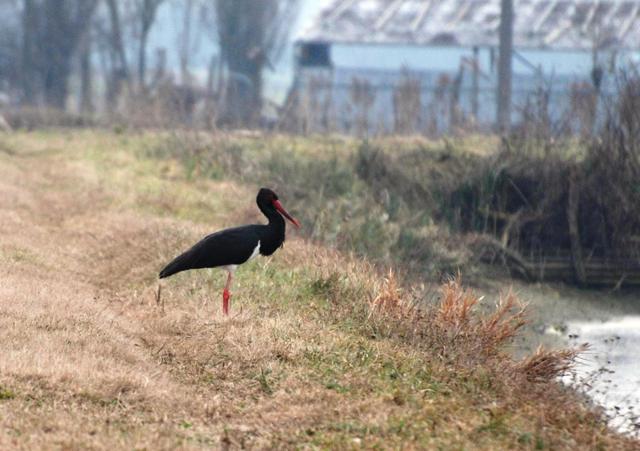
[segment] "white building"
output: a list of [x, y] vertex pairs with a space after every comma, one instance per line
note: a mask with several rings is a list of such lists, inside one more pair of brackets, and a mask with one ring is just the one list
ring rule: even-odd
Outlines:
[[[311, 25], [296, 40], [296, 73], [289, 99], [299, 126], [311, 131], [330, 129], [371, 133], [395, 131], [425, 133], [437, 133], [459, 127], [491, 128], [495, 120], [496, 103], [498, 28], [500, 20], [500, 0], [334, 0], [326, 6]], [[514, 31], [513, 120], [517, 123], [527, 107], [545, 101], [550, 118], [559, 119], [570, 110], [580, 96], [605, 95], [613, 91], [616, 69], [636, 62], [640, 45], [640, 2], [631, 0], [514, 0]]]

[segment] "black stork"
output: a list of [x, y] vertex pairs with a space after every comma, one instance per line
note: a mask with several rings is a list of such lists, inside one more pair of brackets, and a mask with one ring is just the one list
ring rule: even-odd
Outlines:
[[226, 229], [208, 235], [188, 250], [175, 258], [159, 273], [160, 280], [182, 271], [193, 269], [223, 267], [228, 271], [227, 281], [223, 291], [223, 315], [228, 315], [229, 310], [230, 288], [234, 272], [238, 265], [243, 264], [259, 254], [266, 256], [272, 255], [283, 243], [285, 239], [285, 223], [283, 216], [299, 228], [300, 224], [283, 208], [275, 192], [267, 188], [261, 188], [258, 193], [256, 200], [259, 209], [268, 219], [268, 225], [255, 224]]

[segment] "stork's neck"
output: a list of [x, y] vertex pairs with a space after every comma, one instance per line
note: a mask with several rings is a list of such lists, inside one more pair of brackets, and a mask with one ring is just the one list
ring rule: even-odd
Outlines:
[[283, 217], [276, 211], [273, 211], [271, 215], [267, 215], [269, 226], [279, 231], [281, 230], [284, 231], [285, 229], [285, 221]]
[[280, 231], [280, 230], [284, 231], [285, 227], [285, 222], [283, 217], [271, 206], [266, 206], [258, 205], [261, 212], [265, 215], [268, 220], [269, 226], [274, 229]]
[[284, 219], [273, 207], [267, 206], [264, 208], [259, 205], [259, 207], [262, 212], [268, 219], [268, 225], [264, 226], [261, 233], [260, 253], [267, 256], [273, 254], [277, 248], [281, 246], [285, 239], [285, 223]]

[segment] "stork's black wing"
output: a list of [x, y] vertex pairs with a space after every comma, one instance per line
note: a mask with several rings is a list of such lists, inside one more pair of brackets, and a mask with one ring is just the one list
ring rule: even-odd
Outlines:
[[260, 239], [259, 231], [260, 225], [250, 225], [223, 230], [207, 236], [197, 243], [191, 248], [174, 259], [160, 272], [159, 277], [164, 278], [185, 270], [204, 268], [212, 268], [221, 266], [242, 264], [250, 258]]

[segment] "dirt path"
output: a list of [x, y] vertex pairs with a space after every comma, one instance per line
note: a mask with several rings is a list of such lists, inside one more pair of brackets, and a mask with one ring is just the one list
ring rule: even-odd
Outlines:
[[[193, 420], [224, 415], [225, 408], [218, 409], [221, 400], [210, 396], [175, 375], [156, 345], [157, 329], [149, 338], [149, 328], [162, 327], [180, 330], [176, 315], [156, 322], [159, 313], [153, 302], [154, 273], [148, 273], [160, 260], [167, 221], [123, 210], [101, 183], [92, 166], [69, 158], [51, 150], [45, 149], [32, 152], [0, 152], [0, 341], [2, 348], [0, 359], [0, 430], [0, 447], [48, 448], [52, 446], [82, 448], [201, 446], [223, 432], [214, 421], [201, 421], [209, 425], [206, 431], [193, 431]], [[206, 432], [205, 443], [198, 443], [199, 434]]]

